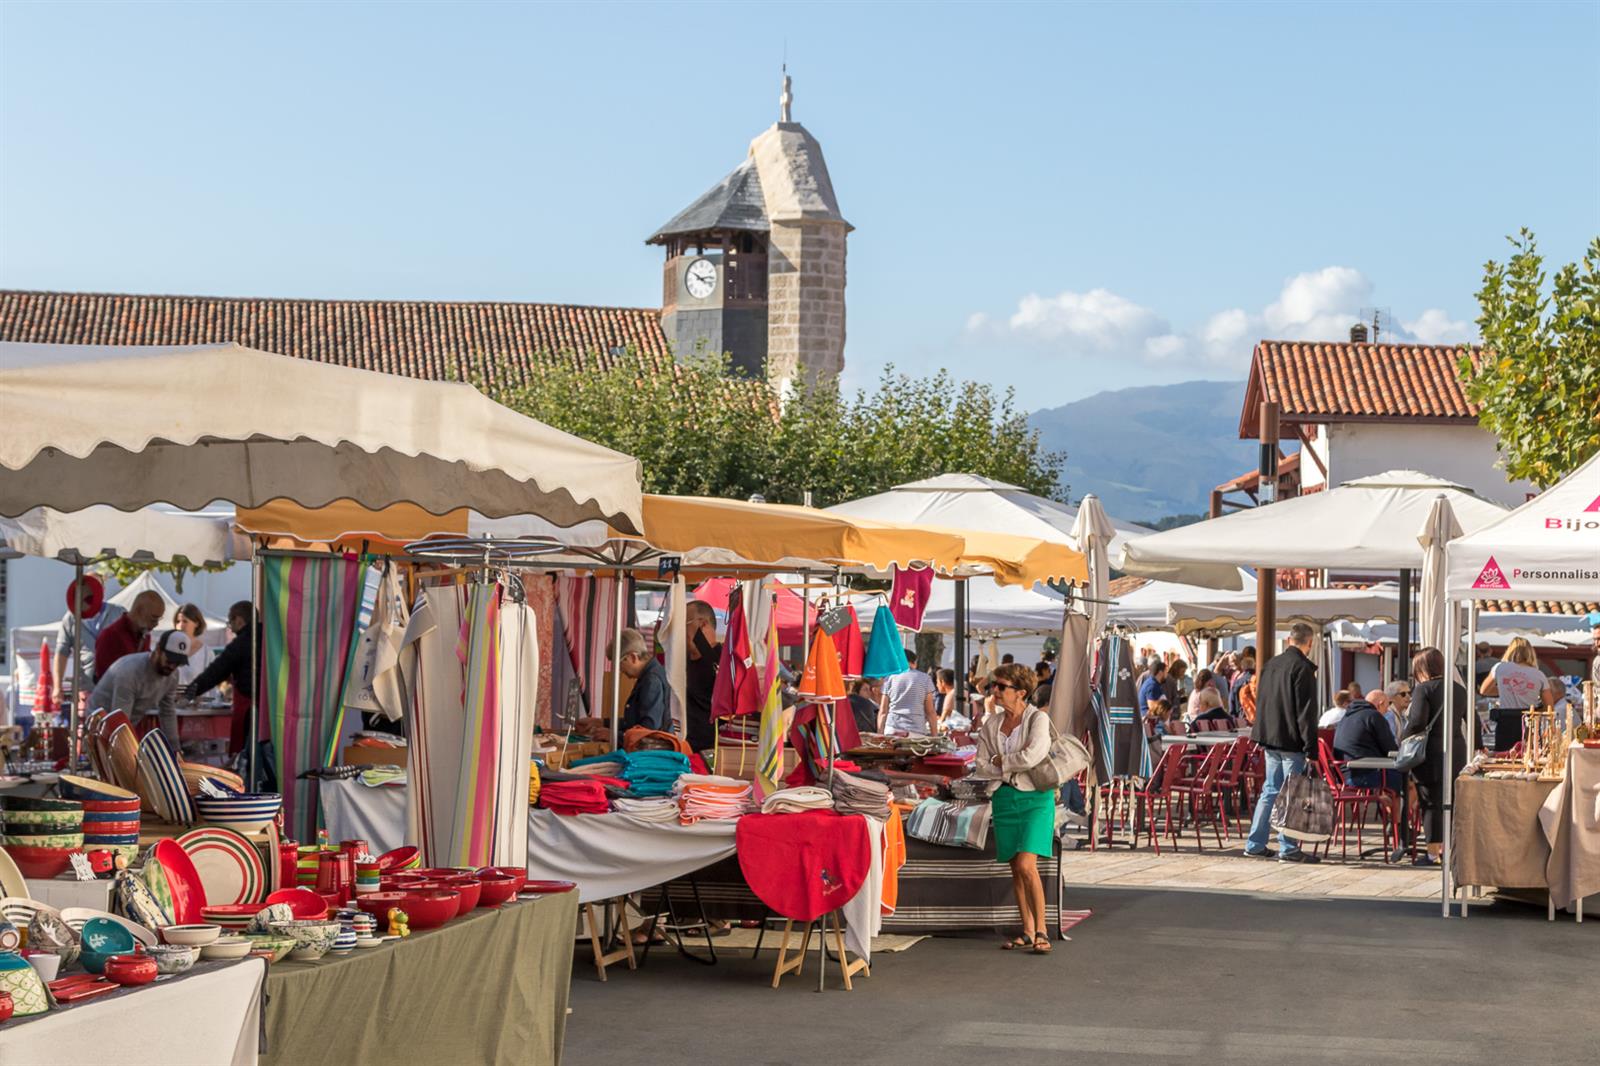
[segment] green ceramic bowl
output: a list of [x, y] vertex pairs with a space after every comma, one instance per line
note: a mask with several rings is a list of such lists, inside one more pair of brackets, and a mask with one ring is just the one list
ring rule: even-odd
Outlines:
[[0, 798], [0, 809], [7, 812], [18, 811], [83, 812], [82, 802], [54, 799], [9, 796]]
[[22, 834], [7, 834], [0, 837], [0, 845], [33, 847], [79, 849], [83, 847], [83, 833]]
[[83, 824], [81, 812], [34, 811], [4, 811], [0, 816], [4, 821], [8, 833], [23, 834], [78, 832]]

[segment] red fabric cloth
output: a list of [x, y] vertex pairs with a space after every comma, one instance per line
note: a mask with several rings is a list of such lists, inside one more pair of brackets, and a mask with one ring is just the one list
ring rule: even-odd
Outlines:
[[136, 630], [125, 613], [100, 632], [95, 644], [95, 679], [103, 678], [112, 664], [127, 655], [150, 650], [149, 636]]
[[796, 921], [809, 921], [840, 908], [857, 894], [871, 871], [871, 842], [866, 819], [858, 815], [840, 815], [829, 810], [776, 814], [749, 814], [739, 819], [736, 829], [736, 847], [741, 870], [750, 889], [775, 913]]
[[864, 663], [864, 647], [861, 635], [859, 619], [853, 605], [846, 608], [850, 616], [850, 624], [832, 637], [840, 659], [842, 673], [848, 677], [860, 677]]
[[893, 574], [893, 586], [890, 598], [890, 609], [895, 620], [900, 626], [914, 630], [920, 630], [921, 622], [927, 606], [934, 576], [931, 568], [905, 570], [895, 567]]
[[[802, 759], [784, 780], [787, 787], [800, 787], [818, 784], [817, 778], [812, 774], [809, 762]], [[860, 766], [847, 759], [840, 759], [833, 763], [833, 767], [837, 770], [854, 773], [860, 771]], [[820, 766], [825, 781], [828, 765], [825, 760]]]
[[[779, 643], [787, 647], [803, 647], [808, 626], [815, 628], [818, 604], [812, 603], [808, 612], [805, 600], [793, 590], [780, 585], [775, 596]], [[713, 578], [704, 582], [694, 590], [691, 598], [703, 601], [719, 611], [727, 608], [731, 591], [737, 581], [730, 578]]]
[[690, 771], [695, 774], [709, 776], [710, 770], [701, 754], [697, 752], [692, 752], [689, 757], [690, 761]]
[[604, 786], [600, 782], [606, 778], [593, 781], [564, 781], [544, 783], [540, 788], [538, 805], [557, 814], [570, 815], [585, 813], [606, 813], [609, 809], [609, 804]]

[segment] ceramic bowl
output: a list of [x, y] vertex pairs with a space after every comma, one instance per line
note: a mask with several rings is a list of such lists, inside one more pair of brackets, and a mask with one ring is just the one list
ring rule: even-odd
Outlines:
[[80, 960], [85, 970], [97, 974], [103, 973], [107, 960], [115, 956], [132, 952], [135, 948], [136, 940], [129, 930], [117, 922], [104, 918], [90, 918], [81, 929], [82, 947]]
[[427, 929], [441, 926], [456, 916], [459, 904], [460, 894], [454, 890], [442, 889], [407, 891], [402, 908], [409, 915], [409, 924], [412, 929]]
[[251, 951], [254, 945], [248, 938], [241, 936], [227, 936], [201, 948], [200, 955], [204, 960], [228, 960], [242, 958]]
[[299, 887], [294, 887], [273, 892], [266, 897], [265, 903], [269, 905], [281, 904], [289, 906], [295, 919], [311, 920], [323, 917], [327, 912], [327, 904], [323, 897], [310, 889]]
[[356, 947], [359, 949], [368, 949], [381, 947], [384, 942], [381, 938], [373, 937], [358, 937], [356, 941]]
[[142, 802], [136, 795], [129, 799], [121, 800], [86, 800], [82, 803], [85, 822], [114, 815], [120, 815], [126, 818], [138, 818]]
[[260, 831], [273, 822], [281, 809], [282, 797], [278, 794], [254, 794], [218, 798], [201, 794], [194, 797], [193, 804], [199, 818], [208, 823], [233, 829], [238, 832], [248, 834]]
[[88, 908], [66, 908], [61, 911], [61, 915], [71, 929], [77, 931], [81, 939], [84, 930], [90, 921], [97, 918], [121, 927], [139, 943], [150, 947], [160, 942], [158, 936], [149, 928], [120, 915]]
[[60, 956], [62, 967], [69, 967], [78, 957], [81, 951], [81, 939], [78, 933], [69, 926], [60, 914], [42, 909], [33, 916], [28, 928], [28, 942], [30, 947], [36, 950], [50, 952]]
[[519, 883], [515, 877], [501, 874], [487, 874], [480, 877], [481, 892], [478, 906], [496, 908], [516, 895]]
[[0, 811], [39, 811], [78, 812], [82, 810], [82, 804], [76, 801], [15, 796], [0, 797]]
[[156, 961], [158, 974], [171, 975], [185, 972], [193, 966], [200, 952], [200, 948], [189, 946], [164, 945], [146, 949], [144, 953]]
[[84, 848], [99, 850], [103, 849], [128, 847], [137, 848], [139, 837], [138, 831], [124, 834], [87, 834], [84, 838]]
[[60, 832], [23, 833], [9, 832], [0, 836], [0, 845], [45, 848], [73, 849], [83, 847], [83, 833], [79, 831]]
[[387, 926], [387, 916], [390, 909], [396, 907], [407, 911], [407, 892], [401, 890], [366, 894], [357, 899], [358, 908], [374, 917], [376, 927], [383, 928]]
[[13, 1016], [15, 1008], [15, 1003], [13, 998], [9, 991], [0, 990], [0, 1022], [8, 1021]]
[[139, 799], [136, 794], [113, 784], [90, 778], [74, 775], [62, 774], [57, 786], [62, 796], [69, 800], [80, 802], [88, 801], [101, 802], [125, 802]]
[[33, 952], [26, 957], [28, 962], [40, 976], [41, 981], [48, 985], [51, 981], [55, 980], [63, 963], [62, 957], [52, 952]]
[[443, 887], [460, 893], [460, 900], [458, 906], [458, 916], [466, 914], [479, 905], [481, 894], [481, 884], [476, 877], [454, 877], [443, 882]]
[[80, 831], [84, 818], [82, 812], [50, 811], [7, 811], [2, 816], [6, 827], [5, 833], [15, 835], [73, 833]]
[[19, 1017], [45, 1013], [49, 1008], [49, 1001], [45, 986], [36, 970], [15, 953], [0, 954], [0, 990], [11, 995], [15, 1015]]
[[296, 941], [292, 938], [280, 936], [273, 934], [249, 934], [246, 938], [252, 946], [251, 952], [263, 951], [269, 954], [269, 963], [281, 961], [294, 949]]
[[270, 934], [272, 925], [277, 922], [295, 920], [294, 910], [287, 904], [283, 903], [265, 904], [249, 922], [246, 928], [247, 935]]
[[161, 935], [167, 944], [188, 947], [198, 947], [214, 942], [221, 935], [222, 929], [218, 925], [206, 923], [202, 924], [172, 925], [161, 929]]
[[136, 844], [141, 822], [138, 818], [132, 820], [108, 821], [86, 821], [82, 827], [86, 843], [106, 842], [101, 838], [133, 836]]
[[341, 929], [337, 935], [330, 950], [333, 954], [340, 955], [347, 954], [355, 949], [358, 938], [352, 929]]
[[511, 876], [517, 880], [517, 891], [521, 891], [528, 881], [527, 869], [515, 867], [484, 867], [477, 870], [476, 874], [480, 877], [487, 874], [497, 874]]
[[319, 958], [331, 948], [340, 931], [340, 925], [336, 922], [313, 920], [293, 920], [272, 923], [272, 932], [290, 938], [295, 942], [292, 957], [298, 959]]
[[385, 874], [412, 870], [421, 866], [420, 850], [414, 846], [404, 846], [382, 854], [377, 857], [380, 872]]
[[9, 854], [24, 877], [36, 879], [52, 879], [69, 867], [71, 854], [81, 846], [81, 837], [79, 847], [42, 847], [7, 844], [4, 850]]
[[105, 977], [115, 983], [129, 987], [147, 984], [154, 981], [159, 971], [159, 965], [153, 956], [145, 954], [117, 954], [107, 959], [104, 965], [103, 972]]

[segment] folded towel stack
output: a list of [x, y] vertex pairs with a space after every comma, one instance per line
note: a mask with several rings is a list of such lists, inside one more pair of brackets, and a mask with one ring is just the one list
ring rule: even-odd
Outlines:
[[609, 806], [605, 785], [597, 781], [547, 781], [542, 784], [539, 795], [539, 805], [558, 814], [569, 815], [588, 813], [607, 813]]
[[689, 760], [687, 756], [676, 751], [660, 750], [644, 750], [627, 753], [624, 757], [625, 766], [620, 776], [628, 782], [633, 795], [640, 797], [658, 797], [670, 795], [679, 777], [689, 772]]
[[678, 801], [669, 796], [642, 799], [620, 798], [612, 801], [615, 812], [634, 816], [651, 822], [676, 823], [679, 817]]
[[825, 789], [805, 786], [780, 790], [766, 797], [761, 806], [761, 813], [765, 814], [798, 812], [807, 810], [830, 809], [834, 807], [834, 797]]
[[832, 792], [835, 809], [841, 813], [865, 815], [874, 819], [885, 820], [890, 816], [890, 790], [887, 784], [844, 772], [836, 769], [833, 776]]
[[737, 779], [712, 775], [682, 774], [673, 789], [679, 798], [679, 820], [686, 825], [702, 820], [736, 819], [751, 810], [752, 784]]

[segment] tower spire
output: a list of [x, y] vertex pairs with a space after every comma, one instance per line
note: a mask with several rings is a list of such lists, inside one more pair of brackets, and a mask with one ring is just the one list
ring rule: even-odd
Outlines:
[[780, 123], [787, 124], [791, 122], [791, 109], [793, 97], [791, 89], [792, 85], [791, 78], [787, 73], [786, 62], [783, 66], [783, 85], [780, 97]]

